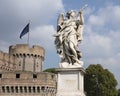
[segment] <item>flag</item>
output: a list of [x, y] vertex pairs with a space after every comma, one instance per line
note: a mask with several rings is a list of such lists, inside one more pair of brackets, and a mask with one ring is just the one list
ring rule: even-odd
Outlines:
[[23, 36], [27, 33], [29, 32], [29, 22], [22, 31], [20, 35], [20, 40], [22, 37]]

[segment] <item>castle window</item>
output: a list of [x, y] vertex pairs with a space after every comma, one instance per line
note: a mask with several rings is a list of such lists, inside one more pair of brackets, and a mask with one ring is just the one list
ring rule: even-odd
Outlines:
[[0, 78], [2, 78], [2, 74], [0, 74]]
[[45, 89], [44, 85], [43, 87], [42, 85], [41, 90], [44, 91]]
[[14, 88], [15, 87], [11, 86], [11, 92], [14, 93]]
[[18, 93], [18, 86], [15, 87], [16, 93]]
[[25, 53], [24, 52], [23, 56], [26, 57]]
[[20, 57], [22, 57], [22, 54], [20, 54]]
[[9, 86], [7, 86], [6, 89], [9, 94], [10, 91]]
[[6, 87], [2, 86], [2, 92], [5, 93], [5, 88]]
[[22, 86], [20, 86], [20, 91], [22, 94], [23, 91]]
[[24, 92], [27, 93], [27, 88], [28, 87], [24, 86]]
[[28, 87], [30, 94], [31, 92], [31, 87], [30, 86]]
[[37, 87], [37, 92], [40, 92], [40, 87]]
[[21, 61], [19, 61], [19, 66], [21, 66]]
[[37, 78], [37, 74], [33, 74], [33, 78]]
[[16, 74], [16, 78], [20, 78], [20, 74]]
[[35, 87], [33, 87], [33, 91], [35, 94]]
[[51, 79], [54, 79], [54, 75], [51, 75]]

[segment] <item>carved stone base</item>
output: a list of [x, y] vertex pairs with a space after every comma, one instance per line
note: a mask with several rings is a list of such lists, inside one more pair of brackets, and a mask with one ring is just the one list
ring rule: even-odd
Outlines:
[[83, 65], [83, 61], [79, 61], [80, 63], [81, 64], [75, 63], [73, 65], [68, 63], [69, 62], [63, 62], [59, 64], [59, 67], [62, 68], [81, 68]]
[[55, 96], [85, 96], [84, 89], [84, 76], [85, 70], [82, 68], [59, 68], [55, 70], [58, 72], [58, 76], [57, 80], [58, 78], [57, 85], [57, 95]]

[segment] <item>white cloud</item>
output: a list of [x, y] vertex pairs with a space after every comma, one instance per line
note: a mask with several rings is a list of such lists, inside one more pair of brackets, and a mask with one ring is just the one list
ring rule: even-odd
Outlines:
[[85, 37], [83, 42], [83, 46], [82, 44], [84, 51], [85, 49], [85, 53], [86, 55], [91, 57], [92, 54], [92, 57], [96, 58], [97, 57], [101, 57], [105, 56], [103, 57], [109, 56], [111, 51], [112, 51], [111, 46], [111, 39], [109, 37], [105, 36], [97, 35], [99, 34], [93, 35], [92, 34], [90, 35]]
[[120, 65], [119, 66], [120, 59], [119, 61], [120, 54], [119, 56], [120, 50], [120, 42], [119, 44], [120, 29], [119, 24], [120, 26], [120, 6], [116, 5], [112, 5], [101, 8], [94, 14], [91, 14], [89, 17], [85, 27], [86, 29], [85, 28], [86, 33], [84, 37], [83, 46], [82, 44], [83, 56], [84, 54], [83, 58], [85, 62], [85, 64], [102, 64], [105, 68], [109, 69], [114, 74], [117, 79], [119, 83], [120, 82], [120, 78], [118, 78], [120, 73], [119, 71]]
[[8, 46], [9, 44], [5, 41], [0, 40], [0, 50], [4, 52], [8, 52]]
[[50, 18], [54, 16], [57, 11], [64, 10], [63, 8], [62, 1], [60, 0], [53, 0], [53, 2], [52, 2], [48, 0], [19, 0], [21, 1], [17, 0], [18, 1], [15, 0], [14, 2], [16, 1], [16, 10], [19, 15], [20, 16], [25, 19], [27, 19], [36, 20], [40, 22], [42, 21], [43, 23], [43, 19], [45, 21], [50, 19]]
[[31, 38], [33, 44], [38, 43], [38, 44], [42, 44], [45, 48], [51, 50], [49, 49], [53, 49], [54, 45], [53, 46], [54, 42], [54, 39], [53, 34], [56, 32], [53, 26], [51, 25], [43, 25], [45, 26], [40, 26], [36, 28], [33, 30], [32, 31], [30, 34], [30, 38]]
[[[96, 31], [101, 30], [102, 31], [103, 30], [105, 31], [103, 32], [107, 32], [104, 30], [105, 28], [106, 29], [108, 32], [108, 28], [114, 29], [113, 30], [117, 28], [120, 29], [119, 25], [120, 23], [120, 17], [119, 19], [120, 15], [120, 11], [119, 13], [120, 9], [120, 6], [116, 5], [117, 6], [111, 5], [109, 6], [103, 7], [98, 10], [97, 11], [95, 14], [92, 14], [90, 15], [87, 23], [88, 23], [89, 27], [91, 27], [93, 31]], [[104, 33], [102, 32], [101, 32], [99, 33]], [[104, 29], [101, 29], [103, 28], [104, 27]], [[103, 26], [107, 26], [105, 27]]]
[[105, 21], [104, 22], [103, 17], [101, 21], [99, 18], [101, 18], [99, 16], [91, 15], [89, 19], [89, 21], [90, 25], [99, 26], [103, 26]]
[[92, 13], [91, 12], [95, 9], [94, 8], [86, 7], [87, 8], [83, 11], [84, 13], [84, 15], [88, 15]]
[[[28, 22], [29, 19], [31, 22], [30, 26], [30, 30], [35, 31], [39, 31], [38, 30], [41, 32], [38, 34], [37, 33], [36, 39], [30, 41], [37, 43], [35, 42], [39, 43], [41, 40], [41, 43], [43, 39], [39, 39], [44, 37], [44, 41], [47, 42], [48, 38], [49, 38], [51, 42], [50, 35], [49, 31], [50, 32], [54, 30], [53, 26], [48, 25], [52, 20], [56, 20], [52, 18], [54, 18], [58, 12], [64, 10], [64, 7], [62, 3], [62, 0], [53, 0], [52, 2], [49, 0], [6, 0], [0, 0], [0, 30], [1, 36], [0, 34], [0, 39], [2, 42], [6, 42], [8, 45], [12, 43], [10, 42], [15, 43], [25, 41], [26, 36], [21, 40], [19, 39], [19, 35], [22, 30], [22, 29]], [[37, 38], [38, 36], [39, 35], [42, 37]], [[46, 32], [45, 35], [42, 33], [45, 32]], [[29, 34], [32, 34], [33, 36], [32, 32]], [[46, 37], [41, 36], [43, 35]], [[40, 28], [35, 28], [38, 27]], [[2, 45], [4, 46], [3, 43]], [[0, 48], [1, 50], [1, 45]], [[43, 34], [40, 34], [41, 33]]]
[[[62, 0], [53, 0], [52, 2], [49, 0], [6, 0], [8, 1], [4, 0], [0, 0], [0, 19], [1, 23], [0, 24], [1, 28], [1, 32], [0, 33], [3, 32], [3, 36], [7, 34], [4, 34], [6, 32], [11, 33], [8, 31], [12, 30], [12, 33], [14, 33], [19, 30], [16, 30], [18, 26], [24, 25], [25, 24], [30, 20], [33, 27], [47, 24], [52, 20], [50, 19], [54, 20], [53, 19], [59, 11], [65, 10], [64, 9], [64, 7], [62, 3]], [[17, 23], [18, 24], [16, 28], [14, 27]], [[6, 27], [7, 25], [7, 29]]]

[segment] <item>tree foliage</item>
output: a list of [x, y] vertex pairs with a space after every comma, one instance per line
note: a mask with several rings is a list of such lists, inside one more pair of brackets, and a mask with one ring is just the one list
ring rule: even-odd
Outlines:
[[118, 96], [120, 96], [120, 89], [118, 89]]
[[43, 71], [44, 72], [48, 72], [57, 74], [56, 73], [55, 68], [49, 68]]
[[85, 83], [85, 91], [87, 92], [87, 96], [117, 96], [117, 92], [116, 85], [117, 87], [117, 82], [114, 76], [108, 69], [105, 69], [99, 64], [95, 65], [92, 65], [88, 66], [87, 70], [86, 68]]

